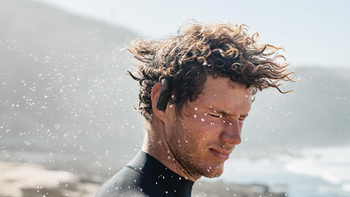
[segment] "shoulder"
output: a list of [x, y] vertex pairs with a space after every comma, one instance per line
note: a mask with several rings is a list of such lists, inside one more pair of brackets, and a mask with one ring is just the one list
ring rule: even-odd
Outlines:
[[168, 193], [155, 182], [143, 175], [143, 174], [128, 167], [124, 167], [124, 168], [110, 179], [102, 186], [98, 192], [95, 197], [117, 197], [121, 196], [136, 197], [148, 197], [163, 196], [172, 197]]
[[145, 197], [148, 195], [142, 195], [142, 190], [137, 189], [137, 184], [134, 183], [136, 183], [135, 179], [139, 179], [142, 175], [137, 172], [126, 167], [125, 167], [105, 183], [103, 185], [100, 189], [96, 195], [96, 197], [109, 197], [126, 196]]

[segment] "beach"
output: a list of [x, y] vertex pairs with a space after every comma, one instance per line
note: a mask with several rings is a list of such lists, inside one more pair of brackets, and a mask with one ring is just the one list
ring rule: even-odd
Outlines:
[[[193, 192], [193, 196], [225, 196], [234, 193], [238, 196], [256, 193], [264, 194], [264, 188], [267, 187], [270, 194], [286, 194], [290, 197], [308, 197], [312, 196], [323, 197], [350, 197], [350, 191], [349, 185], [350, 181], [350, 159], [343, 155], [349, 155], [350, 146], [341, 146], [343, 147], [319, 148], [305, 149], [297, 155], [282, 155], [272, 158], [230, 158], [225, 165], [225, 169], [223, 175], [219, 178], [212, 179], [202, 178], [195, 185]], [[87, 161], [79, 162], [67, 162], [72, 159], [72, 155], [57, 155], [55, 161], [44, 163], [45, 159], [39, 154], [32, 154], [28, 152], [21, 154], [7, 153], [12, 154], [11, 158], [6, 156], [3, 150], [0, 159], [4, 161], [0, 163], [0, 181], [7, 184], [1, 184], [0, 190], [3, 196], [17, 197], [20, 190], [17, 185], [27, 188], [26, 192], [29, 192], [28, 188], [44, 188], [43, 183], [56, 187], [68, 184], [72, 184], [71, 189], [76, 188], [70, 192], [70, 196], [92, 196], [102, 184], [123, 166], [122, 162], [116, 163], [115, 167], [111, 168], [104, 165], [108, 162], [103, 162], [94, 165], [94, 168], [87, 168], [82, 164]], [[42, 164], [41, 165], [33, 163], [36, 161]], [[77, 189], [78, 186], [85, 189]], [[20, 163], [13, 160], [20, 160]], [[58, 182], [63, 184], [56, 184]]]

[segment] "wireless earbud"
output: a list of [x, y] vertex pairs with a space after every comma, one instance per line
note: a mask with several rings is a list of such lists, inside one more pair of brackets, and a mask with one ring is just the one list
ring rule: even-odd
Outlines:
[[159, 95], [156, 105], [156, 109], [164, 111], [166, 108], [167, 104], [170, 97], [171, 91], [171, 86], [170, 82], [166, 79], [162, 79], [161, 81], [162, 85]]

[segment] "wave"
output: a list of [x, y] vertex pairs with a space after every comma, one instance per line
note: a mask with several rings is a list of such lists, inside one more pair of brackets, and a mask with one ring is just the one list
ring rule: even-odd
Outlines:
[[290, 172], [320, 178], [327, 182], [331, 184], [341, 184], [344, 191], [350, 192], [350, 146], [342, 146], [340, 147], [332, 147], [314, 148], [306, 149], [302, 150], [301, 154], [301, 158], [296, 159], [289, 162], [284, 165], [285, 169]]

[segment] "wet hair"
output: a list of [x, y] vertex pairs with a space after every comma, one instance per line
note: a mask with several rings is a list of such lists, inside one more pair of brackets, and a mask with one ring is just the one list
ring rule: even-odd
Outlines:
[[151, 40], [138, 39], [134, 40], [127, 48], [138, 61], [136, 65], [138, 71], [133, 74], [128, 70], [128, 74], [140, 83], [139, 100], [139, 111], [146, 119], [150, 121], [152, 117], [152, 109], [151, 96], [152, 87], [163, 79], [168, 79], [172, 87], [172, 95], [169, 100], [171, 104], [175, 104], [176, 113], [181, 116], [183, 105], [196, 100], [201, 92], [208, 75], [215, 78], [220, 77], [228, 77], [234, 82], [245, 85], [247, 88], [252, 87], [254, 96], [258, 90], [262, 90], [270, 87], [275, 88], [282, 93], [290, 92], [281, 90], [281, 81], [294, 81], [295, 73], [287, 71], [286, 67], [289, 66], [284, 56], [277, 52], [283, 48], [267, 44], [259, 44], [257, 41], [259, 36], [257, 32], [250, 36], [246, 25], [229, 24], [225, 23], [217, 24], [200, 24], [195, 22], [181, 27], [177, 35], [164, 39], [149, 39]]

